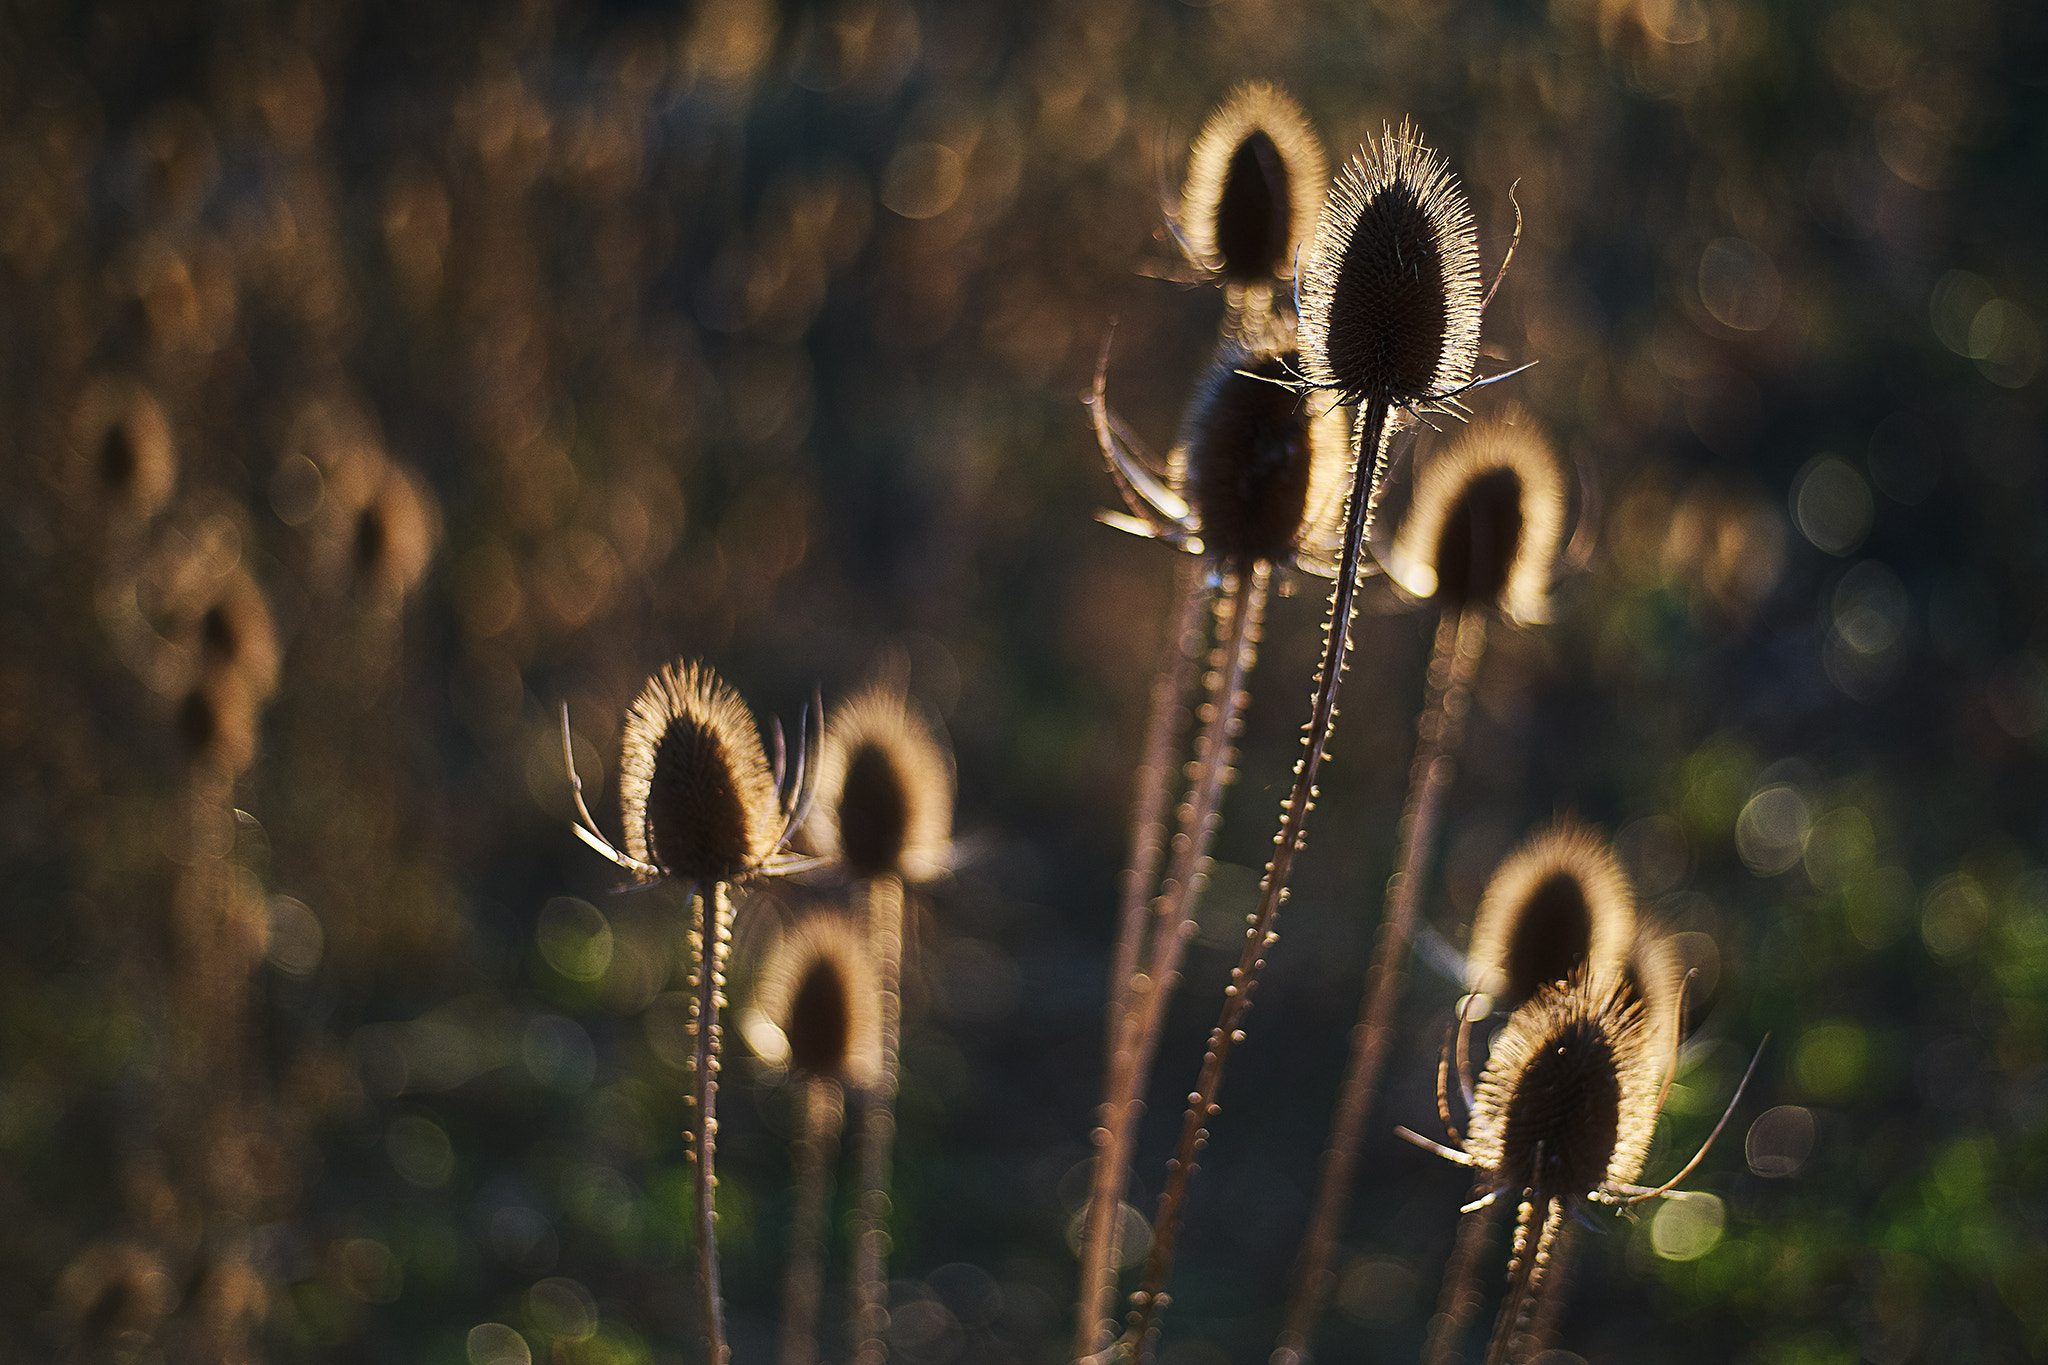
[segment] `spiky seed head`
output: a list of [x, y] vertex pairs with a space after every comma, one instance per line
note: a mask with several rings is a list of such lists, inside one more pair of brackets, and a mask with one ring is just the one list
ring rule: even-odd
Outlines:
[[772, 853], [783, 824], [774, 782], [754, 721], [739, 697], [708, 668], [692, 661], [678, 661], [653, 676], [631, 706], [625, 725], [619, 769], [626, 853], [668, 875], [703, 882], [730, 882], [754, 872]]
[[915, 715], [900, 690], [878, 684], [835, 708], [828, 721], [821, 746], [812, 819], [812, 838], [819, 851], [842, 862], [855, 877], [897, 875], [911, 882], [927, 881], [945, 871], [949, 864], [954, 791], [951, 758], [929, 725]]
[[1297, 351], [1229, 343], [1213, 361], [1192, 402], [1172, 461], [1175, 474], [1192, 509], [1204, 551], [1225, 560], [1252, 559], [1291, 564], [1298, 551], [1334, 540], [1334, 521], [1340, 521], [1350, 447], [1344, 417], [1325, 403], [1322, 415], [1290, 385], [1299, 371]]
[[1554, 453], [1526, 415], [1512, 409], [1500, 419], [1481, 424], [1422, 468], [1409, 512], [1388, 556], [1387, 570], [1401, 588], [1417, 597], [1436, 600], [1451, 611], [1470, 606], [1495, 608], [1517, 623], [1534, 624], [1548, 619], [1550, 573], [1562, 538], [1566, 499], [1563, 479]]
[[129, 383], [103, 378], [87, 388], [72, 419], [72, 442], [81, 490], [104, 505], [146, 520], [161, 509], [174, 489], [178, 462], [168, 423], [160, 404], [146, 388]]
[[752, 1020], [745, 1033], [763, 1059], [807, 1075], [835, 1079], [858, 1088], [873, 1084], [881, 1072], [881, 995], [873, 958], [857, 928], [838, 915], [817, 914], [799, 923], [780, 937], [762, 966]]
[[1241, 85], [1208, 119], [1191, 148], [1180, 210], [1180, 228], [1194, 264], [1237, 286], [1292, 277], [1297, 248], [1315, 223], [1327, 175], [1324, 147], [1298, 104], [1280, 89], [1263, 82]]
[[1594, 830], [1570, 821], [1561, 821], [1532, 836], [1500, 865], [1486, 887], [1473, 926], [1467, 958], [1468, 989], [1491, 997], [1497, 1008], [1516, 1009], [1543, 989], [1586, 971], [1607, 976], [1621, 971], [1635, 936], [1635, 907], [1633, 890], [1609, 843]]
[[1659, 1080], [1639, 1002], [1625, 999], [1618, 973], [1601, 976], [1576, 975], [1564, 985], [1546, 985], [1518, 1009], [1495, 1039], [1477, 1089], [1466, 1149], [1481, 1169], [1506, 1188], [1572, 1204], [1633, 1181], [1642, 1169], [1654, 1131]]
[[1358, 404], [1377, 397], [1395, 405], [1420, 403], [1465, 384], [1477, 359], [1481, 298], [1476, 240], [1471, 209], [1442, 157], [1422, 144], [1417, 131], [1405, 123], [1361, 148], [1329, 190], [1313, 240], [1304, 256], [1300, 291], [1301, 347], [1307, 380]]

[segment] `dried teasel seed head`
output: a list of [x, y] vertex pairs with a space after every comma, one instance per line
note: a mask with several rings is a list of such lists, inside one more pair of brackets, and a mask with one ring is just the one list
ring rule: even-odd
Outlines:
[[1566, 820], [1537, 833], [1503, 861], [1486, 887], [1473, 926], [1467, 958], [1468, 989], [1491, 997], [1497, 1008], [1514, 1010], [1545, 988], [1588, 971], [1604, 977], [1622, 970], [1635, 938], [1634, 893], [1609, 843], [1591, 829]]
[[1291, 349], [1251, 348], [1234, 342], [1225, 346], [1210, 367], [1187, 413], [1180, 441], [1172, 456], [1175, 478], [1190, 505], [1204, 551], [1220, 558], [1292, 563], [1300, 551], [1316, 551], [1335, 543], [1340, 533], [1349, 458], [1348, 430], [1344, 417], [1330, 403], [1316, 404], [1290, 386], [1298, 370], [1298, 354]]
[[173, 719], [177, 735], [193, 765], [227, 777], [237, 776], [251, 765], [256, 754], [259, 707], [246, 682], [234, 673], [224, 673], [200, 677], [176, 701]]
[[876, 685], [842, 704], [829, 717], [821, 744], [811, 835], [819, 851], [842, 862], [855, 877], [897, 875], [911, 882], [928, 881], [949, 867], [954, 788], [951, 758], [930, 727], [913, 713], [900, 690]]
[[181, 612], [180, 628], [203, 673], [236, 675], [253, 699], [267, 698], [276, 687], [278, 651], [270, 612], [262, 591], [247, 571], [237, 567], [217, 582], [191, 595]]
[[1465, 384], [1476, 362], [1481, 306], [1477, 249], [1471, 210], [1441, 155], [1423, 146], [1416, 131], [1407, 123], [1362, 148], [1330, 187], [1317, 229], [1300, 271], [1301, 348], [1307, 380], [1356, 404], [1378, 398], [1396, 406], [1420, 403]]
[[751, 1046], [766, 1060], [810, 1076], [834, 1079], [855, 1087], [871, 1086], [882, 1073], [880, 986], [871, 953], [857, 928], [837, 914], [819, 914], [800, 922], [781, 936], [762, 966], [754, 1010], [745, 1030]]
[[107, 1241], [90, 1245], [71, 1261], [59, 1277], [54, 1296], [58, 1316], [71, 1336], [88, 1341], [118, 1341], [131, 1346], [150, 1340], [174, 1302], [174, 1285], [159, 1256], [134, 1241]]
[[1410, 509], [1388, 555], [1387, 570], [1401, 588], [1419, 598], [1434, 599], [1451, 611], [1469, 606], [1495, 608], [1518, 623], [1533, 624], [1547, 620], [1550, 574], [1562, 538], [1566, 499], [1564, 480], [1553, 452], [1526, 415], [1512, 409], [1500, 419], [1477, 426], [1421, 470]]
[[1621, 969], [1624, 998], [1641, 1004], [1650, 1055], [1660, 1077], [1671, 1064], [1674, 1046], [1683, 1038], [1685, 966], [1670, 939], [1649, 924], [1639, 927]]
[[79, 490], [106, 509], [146, 520], [163, 508], [176, 484], [177, 460], [168, 422], [161, 406], [149, 391], [137, 384], [103, 378], [88, 386], [71, 421], [71, 438]]
[[387, 605], [399, 603], [417, 584], [433, 554], [439, 532], [437, 505], [418, 477], [368, 446], [349, 446], [330, 454], [316, 534], [329, 585], [335, 591], [353, 591]]
[[1300, 107], [1280, 89], [1262, 82], [1241, 85], [1208, 119], [1191, 148], [1179, 216], [1180, 229], [1193, 263], [1236, 286], [1292, 277], [1297, 249], [1316, 221], [1327, 176], [1323, 146]]
[[706, 666], [681, 660], [654, 675], [632, 705], [625, 724], [620, 765], [620, 785], [626, 853], [668, 875], [703, 882], [734, 881], [754, 871], [772, 854], [783, 824], [775, 786], [754, 721], [739, 697]]
[[1625, 998], [1618, 973], [1601, 976], [1578, 975], [1562, 986], [1546, 986], [1516, 1011], [1495, 1039], [1477, 1089], [1466, 1148], [1479, 1168], [1508, 1189], [1530, 1192], [1536, 1199], [1574, 1201], [1633, 1182], [1643, 1167], [1654, 1132], [1660, 1076], [1639, 1003]]

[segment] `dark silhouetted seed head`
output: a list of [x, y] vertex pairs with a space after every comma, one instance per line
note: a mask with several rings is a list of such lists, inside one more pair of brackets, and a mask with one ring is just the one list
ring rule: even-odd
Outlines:
[[873, 1083], [881, 1067], [880, 991], [872, 957], [857, 931], [838, 915], [822, 914], [810, 917], [782, 935], [763, 965], [753, 1013], [743, 1026], [756, 1051], [769, 1060], [809, 1075], [830, 1078], [858, 1086]]
[[1239, 88], [1208, 120], [1191, 149], [1181, 208], [1181, 229], [1195, 264], [1238, 286], [1291, 277], [1297, 246], [1315, 221], [1327, 172], [1321, 144], [1298, 105], [1271, 85], [1251, 84]]
[[1524, 625], [1547, 620], [1550, 572], [1562, 534], [1566, 496], [1556, 459], [1527, 416], [1512, 408], [1502, 419], [1477, 426], [1446, 451], [1428, 461], [1418, 478], [1413, 502], [1386, 560], [1390, 574], [1405, 591], [1456, 611], [1471, 606], [1498, 610]]
[[1210, 368], [1191, 405], [1174, 458], [1177, 476], [1192, 508], [1203, 549], [1220, 558], [1291, 562], [1336, 497], [1349, 449], [1341, 422], [1318, 421], [1301, 395], [1289, 386], [1296, 374], [1297, 353], [1250, 350], [1228, 345]]
[[1466, 383], [1477, 357], [1480, 304], [1477, 252], [1470, 209], [1441, 157], [1421, 144], [1414, 130], [1405, 125], [1363, 148], [1332, 185], [1302, 268], [1301, 345], [1307, 379], [1356, 403], [1377, 397], [1397, 405], [1424, 401]]
[[953, 791], [950, 759], [929, 728], [911, 714], [901, 693], [875, 687], [836, 708], [829, 719], [821, 748], [812, 836], [821, 851], [839, 860], [856, 877], [897, 875], [911, 881], [925, 881], [946, 869], [950, 855]]
[[1491, 997], [1496, 1008], [1515, 1010], [1547, 986], [1556, 985], [1582, 973], [1610, 974], [1621, 970], [1634, 941], [1635, 911], [1632, 889], [1607, 843], [1593, 831], [1563, 822], [1536, 835], [1501, 864], [1487, 886], [1473, 926], [1467, 968], [1469, 989]]
[[1594, 1192], [1632, 1182], [1642, 1168], [1654, 1128], [1658, 1082], [1639, 1005], [1621, 997], [1618, 975], [1594, 979], [1581, 975], [1562, 985], [1546, 986], [1517, 1010], [1495, 1040], [1476, 1094], [1467, 1151], [1498, 1183], [1541, 1199], [1581, 1201]]
[[278, 663], [276, 642], [268, 606], [259, 587], [246, 571], [238, 567], [220, 580], [207, 582], [189, 598], [193, 615], [182, 619], [189, 632], [189, 646], [196, 654], [202, 673], [235, 675], [253, 699], [267, 698], [275, 686]]
[[782, 822], [775, 788], [754, 722], [739, 698], [706, 667], [682, 661], [657, 673], [631, 706], [622, 743], [621, 792], [627, 853], [673, 876], [707, 882], [733, 881], [754, 872], [773, 850]]

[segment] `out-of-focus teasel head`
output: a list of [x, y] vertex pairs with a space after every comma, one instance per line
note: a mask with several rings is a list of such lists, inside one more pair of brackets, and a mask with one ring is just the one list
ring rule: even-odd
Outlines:
[[401, 604], [425, 572], [438, 538], [438, 511], [430, 493], [414, 474], [372, 449], [359, 447], [340, 453], [325, 471], [326, 487], [315, 532], [326, 578], [335, 591], [353, 592], [383, 607]]
[[761, 967], [754, 1008], [742, 1024], [749, 1044], [765, 1062], [810, 1077], [833, 1080], [855, 1088], [872, 1086], [882, 1072], [881, 990], [873, 959], [863, 935], [838, 914], [815, 914], [782, 934]]
[[87, 1247], [70, 1262], [59, 1277], [54, 1296], [57, 1316], [67, 1337], [88, 1350], [82, 1358], [100, 1359], [99, 1351], [112, 1346], [125, 1356], [148, 1344], [176, 1300], [174, 1284], [158, 1255], [134, 1241], [100, 1241]]
[[1626, 1192], [1646, 1161], [1658, 1111], [1660, 1071], [1640, 1004], [1626, 997], [1617, 975], [1579, 974], [1566, 983], [1546, 984], [1517, 1010], [1494, 1041], [1477, 1089], [1465, 1152], [1497, 1188], [1573, 1203]]
[[215, 580], [189, 574], [178, 587], [173, 604], [173, 639], [189, 654], [200, 676], [234, 675], [255, 701], [262, 701], [275, 689], [279, 661], [277, 644], [269, 608], [260, 588], [244, 568], [237, 566]]
[[841, 863], [856, 878], [895, 876], [913, 884], [932, 880], [950, 868], [954, 781], [951, 757], [930, 726], [914, 713], [900, 689], [877, 684], [838, 706], [827, 720], [820, 750], [809, 838], [822, 857]]
[[563, 712], [564, 751], [580, 820], [575, 829], [584, 842], [645, 881], [674, 878], [701, 884], [737, 882], [757, 874], [787, 872], [810, 862], [782, 852], [802, 812], [803, 761], [784, 790], [780, 758], [772, 770], [753, 719], [740, 698], [708, 668], [691, 660], [661, 668], [648, 682], [629, 710], [621, 743], [620, 784], [625, 850], [614, 849], [597, 831], [583, 800], [571, 753], [566, 706]]
[[1501, 418], [1478, 425], [1420, 469], [1409, 510], [1386, 559], [1391, 580], [1412, 597], [1438, 602], [1447, 612], [1475, 608], [1494, 610], [1520, 624], [1533, 624], [1548, 620], [1551, 573], [1562, 542], [1566, 507], [1565, 483], [1554, 453], [1526, 415], [1512, 409]]
[[1264, 83], [1248, 83], [1237, 88], [1206, 122], [1191, 149], [1174, 228], [1192, 264], [1234, 290], [1294, 277], [1295, 255], [1315, 224], [1327, 178], [1327, 164], [1322, 144], [1299, 105], [1282, 90]]
[[1543, 990], [1589, 972], [1604, 978], [1622, 971], [1635, 944], [1636, 920], [1633, 890], [1610, 845], [1593, 830], [1571, 822], [1559, 822], [1529, 839], [1500, 865], [1486, 887], [1473, 926], [1467, 958], [1467, 987], [1476, 995], [1487, 997], [1496, 1009], [1514, 1011]]
[[1332, 405], [1314, 403], [1295, 387], [1299, 361], [1288, 327], [1278, 344], [1227, 340], [1206, 371], [1185, 414], [1180, 439], [1157, 474], [1133, 435], [1108, 408], [1105, 390], [1107, 346], [1090, 401], [1102, 452], [1130, 512], [1100, 514], [1105, 523], [1229, 563], [1269, 562], [1332, 575], [1341, 537], [1351, 458], [1345, 417]]
[[153, 395], [139, 384], [104, 377], [87, 386], [71, 421], [72, 486], [83, 504], [100, 509], [106, 517], [144, 523], [164, 508], [175, 486], [178, 470], [176, 452], [164, 411]]
[[1685, 997], [1689, 974], [1670, 938], [1652, 924], [1639, 924], [1622, 967], [1623, 993], [1628, 999], [1640, 1002], [1655, 1064], [1661, 1069], [1669, 1070], [1685, 1031]]
[[185, 754], [195, 770], [230, 779], [247, 770], [257, 753], [260, 706], [246, 681], [234, 672], [198, 676], [174, 702], [173, 723]]
[[1395, 408], [1449, 401], [1468, 386], [1477, 357], [1482, 300], [1474, 219], [1464, 195], [1441, 155], [1423, 145], [1417, 131], [1406, 123], [1364, 146], [1339, 174], [1327, 195], [1317, 229], [1302, 263], [1298, 285], [1303, 373], [1310, 387], [1332, 392], [1351, 405], [1380, 400]]

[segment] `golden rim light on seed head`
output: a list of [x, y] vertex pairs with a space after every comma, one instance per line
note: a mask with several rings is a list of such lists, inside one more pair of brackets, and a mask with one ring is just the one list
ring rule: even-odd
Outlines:
[[1298, 104], [1282, 90], [1263, 82], [1242, 85], [1208, 118], [1190, 151], [1178, 224], [1191, 259], [1200, 268], [1236, 285], [1293, 278], [1296, 251], [1315, 225], [1328, 173], [1323, 145]]
[[1467, 959], [1467, 989], [1491, 997], [1498, 1008], [1514, 1009], [1546, 988], [1585, 972], [1604, 977], [1621, 971], [1635, 940], [1636, 921], [1633, 889], [1608, 842], [1591, 829], [1566, 820], [1537, 833], [1503, 861], [1487, 885], [1473, 925]]
[[1642, 1170], [1654, 1134], [1661, 1072], [1652, 1055], [1652, 1040], [1640, 1003], [1627, 996], [1618, 973], [1577, 974], [1568, 983], [1546, 986], [1516, 1011], [1495, 1039], [1477, 1089], [1466, 1149], [1476, 1165], [1502, 1187], [1575, 1204], [1599, 1192], [1613, 1193], [1633, 1182]]
[[947, 751], [926, 724], [914, 714], [900, 690], [878, 684], [843, 703], [828, 718], [821, 747], [811, 826], [818, 851], [841, 862], [856, 877], [895, 875], [914, 883], [936, 878], [949, 867], [954, 794], [952, 764]]
[[1526, 414], [1512, 408], [1500, 418], [1476, 426], [1420, 470], [1411, 506], [1387, 557], [1388, 574], [1405, 591], [1420, 599], [1435, 599], [1449, 611], [1471, 606], [1496, 609], [1518, 624], [1536, 624], [1548, 620], [1551, 571], [1562, 541], [1566, 506], [1565, 486], [1555, 454]]
[[766, 1061], [811, 1076], [833, 1079], [854, 1087], [871, 1086], [882, 1071], [881, 993], [872, 955], [858, 930], [839, 914], [815, 914], [782, 933], [762, 965], [754, 1008], [744, 1026], [750, 1046]]
[[1302, 357], [1307, 381], [1357, 404], [1376, 399], [1400, 406], [1427, 402], [1467, 383], [1476, 363], [1482, 300], [1474, 220], [1464, 195], [1441, 155], [1423, 145], [1416, 130], [1406, 122], [1366, 145], [1342, 170], [1328, 192], [1314, 238], [1304, 253], [1299, 291]]
[[705, 665], [679, 660], [651, 678], [630, 709], [622, 741], [620, 785], [625, 845], [629, 857], [671, 876], [706, 882], [734, 881], [754, 872], [773, 852], [783, 824], [776, 789], [755, 722], [738, 696]]

